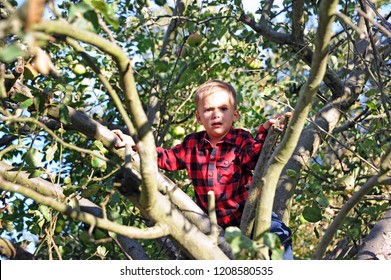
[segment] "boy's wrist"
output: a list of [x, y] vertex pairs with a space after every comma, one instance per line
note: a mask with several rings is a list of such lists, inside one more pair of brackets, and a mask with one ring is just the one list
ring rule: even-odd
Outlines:
[[263, 126], [265, 125], [263, 124], [259, 127], [258, 132], [258, 134], [267, 132], [269, 130]]
[[265, 139], [268, 132], [263, 125], [260, 125], [260, 126], [257, 132], [257, 137], [256, 135], [255, 141], [258, 142], [260, 141], [261, 142]]

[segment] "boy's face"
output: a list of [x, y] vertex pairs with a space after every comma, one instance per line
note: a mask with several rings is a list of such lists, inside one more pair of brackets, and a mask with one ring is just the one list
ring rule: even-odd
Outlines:
[[196, 106], [197, 106], [196, 117], [198, 123], [203, 125], [213, 145], [214, 144], [221, 140], [229, 131], [233, 123], [237, 121], [239, 117], [239, 112], [235, 109], [233, 96], [230, 93], [223, 89], [217, 89], [212, 93], [205, 93], [201, 95]]

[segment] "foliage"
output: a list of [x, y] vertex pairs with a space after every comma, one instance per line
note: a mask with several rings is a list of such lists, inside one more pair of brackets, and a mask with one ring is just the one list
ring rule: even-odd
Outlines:
[[[77, 210], [77, 198], [85, 198], [100, 206], [111, 220], [122, 225], [144, 228], [152, 226], [135, 202], [122, 195], [115, 189], [116, 175], [122, 161], [102, 142], [74, 129], [68, 107], [78, 110], [111, 129], [126, 128], [126, 121], [111, 93], [116, 93], [122, 104], [128, 104], [117, 61], [105, 51], [90, 44], [40, 30], [35, 27], [44, 19], [48, 25], [60, 18], [79, 30], [91, 32], [119, 46], [131, 60], [137, 91], [158, 146], [171, 147], [183, 138], [182, 129], [187, 133], [203, 129], [195, 122], [193, 98], [197, 86], [211, 78], [230, 81], [237, 90], [240, 119], [235, 125], [255, 133], [260, 124], [276, 114], [292, 111], [298, 101], [299, 92], [312, 69], [303, 51], [314, 48], [319, 7], [316, 1], [303, 1], [303, 42], [298, 46], [282, 42], [242, 20], [242, 1], [177, 1], [185, 4], [182, 14], [170, 1], [90, 1], [64, 0], [56, 6], [52, 0], [44, 7], [31, 7], [11, 1], [3, 1], [0, 5], [0, 60], [1, 64], [0, 159], [9, 164], [18, 172], [27, 171], [31, 178], [40, 178], [61, 187], [64, 195], [63, 202]], [[376, 39], [377, 66], [367, 62], [366, 79], [355, 99], [341, 110], [341, 115], [330, 131], [322, 132], [321, 144], [313, 152], [302, 168], [289, 168], [286, 173], [296, 187], [292, 195], [289, 224], [294, 234], [295, 258], [310, 259], [325, 230], [349, 198], [380, 170], [381, 159], [390, 143], [389, 82], [389, 38], [378, 26], [388, 27], [376, 16], [377, 25], [371, 24], [369, 34]], [[4, 236], [16, 242], [31, 242], [37, 259], [125, 259], [123, 252], [114, 241], [118, 235], [72, 218], [47, 206], [13, 192], [3, 191], [0, 197], [3, 209], [0, 216]], [[338, 231], [329, 247], [331, 251], [347, 237], [351, 246], [359, 243], [388, 208], [390, 186], [379, 184], [357, 203]], [[357, 55], [355, 40], [361, 37], [354, 28], [360, 18], [356, 11], [361, 1], [340, 1], [339, 11], [349, 17], [350, 22], [336, 19], [328, 70], [341, 81], [347, 80]], [[283, 1], [270, 10], [267, 21], [270, 32], [292, 33], [293, 1]], [[227, 237], [237, 258], [257, 258], [258, 244], [232, 230]], [[320, 89], [307, 120], [308, 125], [314, 123], [318, 113], [337, 99], [329, 83], [324, 83]], [[172, 257], [164, 254], [165, 241], [137, 239], [152, 259], [167, 259]], [[185, 173], [180, 171], [165, 174], [194, 199], [194, 192]], [[38, 16], [41, 8], [48, 12], [38, 19], [18, 17], [16, 12], [31, 8]], [[387, 19], [390, 6], [386, 1], [377, 1], [377, 11]], [[203, 38], [200, 44], [186, 44], [188, 37], [196, 32]], [[254, 13], [246, 12], [250, 19], [261, 22], [262, 9]], [[60, 117], [54, 122], [48, 108], [58, 108]], [[19, 90], [11, 92], [6, 81], [19, 84]], [[278, 244], [269, 244], [275, 256], [280, 253]], [[24, 67], [25, 74], [15, 72], [20, 62]], [[27, 75], [31, 65], [38, 73]], [[257, 59], [257, 66], [249, 65], [249, 60]], [[260, 0], [258, 6], [263, 7], [267, 1]], [[339, 258], [354, 258], [350, 254]]]

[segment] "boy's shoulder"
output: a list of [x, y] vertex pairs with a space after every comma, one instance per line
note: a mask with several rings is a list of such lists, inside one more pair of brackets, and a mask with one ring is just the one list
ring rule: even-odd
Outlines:
[[200, 131], [198, 131], [190, 133], [185, 136], [183, 140], [184, 142], [187, 141], [200, 141], [205, 138], [206, 134], [206, 131], [204, 130]]
[[233, 129], [235, 134], [245, 136], [250, 136], [252, 135], [250, 131], [251, 130], [249, 130], [245, 128], [235, 128]]

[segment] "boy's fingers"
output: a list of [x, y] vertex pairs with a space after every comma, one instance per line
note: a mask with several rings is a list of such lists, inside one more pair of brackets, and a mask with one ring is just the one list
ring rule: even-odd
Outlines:
[[117, 138], [114, 144], [115, 149], [116, 148], [119, 148], [124, 147], [124, 141], [122, 132], [119, 130], [112, 130], [112, 131]]

